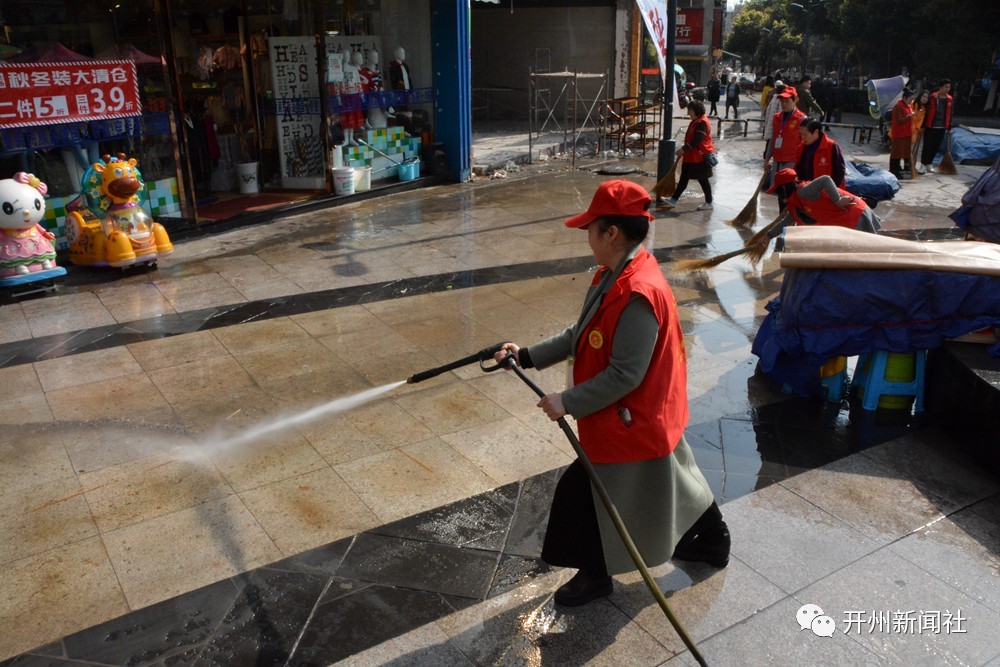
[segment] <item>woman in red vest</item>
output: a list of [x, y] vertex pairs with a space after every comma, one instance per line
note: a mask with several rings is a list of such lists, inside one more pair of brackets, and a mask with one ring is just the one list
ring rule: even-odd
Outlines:
[[808, 119], [800, 127], [800, 135], [802, 142], [799, 155], [794, 168], [801, 180], [810, 181], [823, 175], [829, 175], [840, 189], [845, 186], [846, 166], [842, 151], [837, 143], [823, 131], [823, 123], [818, 119]]
[[[911, 154], [913, 130], [912, 119], [914, 112], [910, 105], [914, 96], [914, 91], [909, 88], [904, 88], [900, 99], [893, 108], [891, 115], [891, 121], [890, 134], [892, 145], [890, 156], [889, 171], [898, 179], [902, 179], [904, 175], [904, 169], [907, 176], [911, 176]], [[903, 160], [903, 167], [900, 166], [900, 160]]]
[[921, 156], [921, 162], [927, 173], [934, 173], [931, 165], [945, 138], [946, 133], [950, 131], [952, 118], [953, 100], [949, 93], [951, 86], [951, 81], [946, 79], [940, 82], [938, 92], [930, 97], [924, 122], [924, 143]]
[[[772, 183], [774, 174], [782, 169], [794, 167], [800, 151], [802, 140], [798, 127], [806, 120], [807, 116], [801, 111], [796, 108], [796, 95], [793, 88], [786, 87], [785, 91], [778, 95], [782, 110], [771, 119], [773, 134], [772, 140], [765, 149], [764, 161], [765, 171], [771, 174]], [[779, 209], [784, 210], [785, 200], [779, 196]]]
[[822, 176], [809, 182], [799, 180], [794, 169], [782, 169], [775, 175], [774, 184], [766, 193], [786, 197], [787, 207], [781, 223], [777, 225], [771, 237], [777, 236], [783, 227], [791, 223], [798, 225], [830, 225], [874, 233], [881, 227], [881, 221], [867, 205], [863, 199], [837, 187], [829, 176]]
[[[674, 297], [655, 258], [642, 246], [649, 229], [651, 199], [644, 188], [622, 179], [600, 185], [587, 211], [564, 222], [567, 227], [585, 229], [596, 261], [600, 264], [576, 324], [551, 338], [524, 348], [507, 342], [496, 360], [513, 353], [522, 367], [544, 368], [568, 359], [572, 385], [564, 391], [547, 395], [537, 404], [552, 421], [569, 414], [577, 420], [580, 443], [605, 486], [646, 564], [652, 567], [672, 558], [705, 562], [720, 568], [728, 565], [730, 542], [728, 529], [683, 434], [688, 418], [684, 341]], [[580, 462], [575, 460], [560, 478], [554, 495], [541, 556], [548, 565], [577, 568], [579, 572], [555, 593], [555, 603], [567, 606], [580, 605], [613, 592], [611, 575], [636, 569], [602, 504], [595, 500], [589, 480]]]
[[705, 197], [705, 203], [697, 207], [697, 210], [713, 210], [713, 199], [710, 179], [713, 174], [712, 167], [706, 160], [706, 156], [716, 151], [712, 141], [710, 123], [705, 113], [704, 103], [698, 100], [692, 100], [686, 108], [691, 119], [685, 135], [685, 142], [681, 149], [683, 159], [680, 179], [672, 197], [659, 203], [668, 208], [674, 208], [692, 178], [699, 182]]

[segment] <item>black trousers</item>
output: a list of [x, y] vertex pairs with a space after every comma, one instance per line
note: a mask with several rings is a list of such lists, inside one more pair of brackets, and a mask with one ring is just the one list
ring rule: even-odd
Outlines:
[[608, 575], [590, 481], [580, 461], [576, 459], [565, 471], [557, 484], [552, 503], [541, 555], [542, 560], [550, 565], [581, 569], [596, 577]]
[[713, 200], [711, 184], [709, 180], [711, 173], [711, 169], [705, 163], [682, 163], [681, 175], [672, 199], [678, 200], [688, 185], [690, 180], [693, 178], [700, 184], [705, 196], [706, 202], [711, 203]]
[[940, 148], [945, 136], [945, 128], [931, 128], [925, 128], [923, 136], [923, 146], [921, 156], [921, 163], [926, 166], [931, 165]]

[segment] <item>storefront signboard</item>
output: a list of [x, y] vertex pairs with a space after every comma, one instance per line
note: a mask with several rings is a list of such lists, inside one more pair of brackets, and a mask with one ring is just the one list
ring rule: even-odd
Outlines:
[[139, 116], [141, 112], [135, 62], [128, 60], [107, 60], [103, 61], [13, 63], [0, 63], [0, 128], [28, 127], [51, 124]]
[[282, 187], [297, 189], [317, 189], [325, 187], [323, 144], [320, 135], [321, 118], [319, 81], [316, 59], [316, 39], [311, 36], [299, 37], [272, 37], [268, 40], [276, 109], [276, 119]]

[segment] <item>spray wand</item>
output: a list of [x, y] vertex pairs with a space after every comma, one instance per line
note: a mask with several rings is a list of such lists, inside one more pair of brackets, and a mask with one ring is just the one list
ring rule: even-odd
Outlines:
[[[682, 641], [701, 667], [707, 667], [707, 663], [684, 627], [673, 613], [663, 593], [657, 585], [637, 548], [629, 534], [617, 510], [575, 433], [563, 416], [556, 421], [571, 444], [592, 484], [614, 525], [625, 547], [651, 593]], [[503, 368], [509, 368], [542, 399], [545, 395], [544, 391], [528, 378], [518, 365], [514, 354], [508, 352], [505, 358], [495, 365], [488, 366], [484, 363], [502, 349], [504, 343], [499, 343], [477, 353], [443, 366], [412, 375], [406, 382], [411, 384], [419, 382], [455, 368], [477, 362], [484, 372], [490, 372]]]

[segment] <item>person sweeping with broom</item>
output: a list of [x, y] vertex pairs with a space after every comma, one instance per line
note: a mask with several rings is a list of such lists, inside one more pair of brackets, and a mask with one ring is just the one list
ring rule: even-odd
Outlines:
[[[568, 414], [577, 419], [580, 443], [648, 566], [652, 567], [672, 558], [703, 562], [723, 569], [729, 562], [730, 534], [711, 491], [683, 435], [688, 419], [686, 366], [683, 337], [675, 300], [656, 259], [642, 246], [649, 229], [651, 198], [642, 187], [627, 180], [612, 180], [600, 185], [587, 211], [564, 221], [567, 227], [585, 230], [599, 269], [588, 292], [578, 322], [556, 336], [524, 348], [508, 341], [496, 355], [498, 363], [511, 353], [523, 368], [544, 368], [568, 359], [572, 385], [562, 392], [545, 395], [537, 405], [554, 421]], [[579, 458], [562, 474], [554, 494], [541, 556], [547, 564], [578, 569], [576, 575], [556, 591], [554, 599], [558, 605], [577, 606], [613, 593], [612, 575], [636, 569], [618, 536], [606, 509], [595, 501], [592, 485]]]
[[658, 199], [658, 204], [668, 208], [674, 208], [691, 179], [697, 180], [703, 191], [706, 201], [697, 207], [697, 210], [713, 210], [712, 186], [709, 179], [713, 176], [713, 160], [715, 160], [715, 148], [712, 140], [710, 123], [705, 113], [704, 103], [698, 100], [694, 100], [689, 103], [687, 111], [691, 120], [685, 134], [685, 140], [681, 150], [681, 177], [672, 196], [665, 200]]

